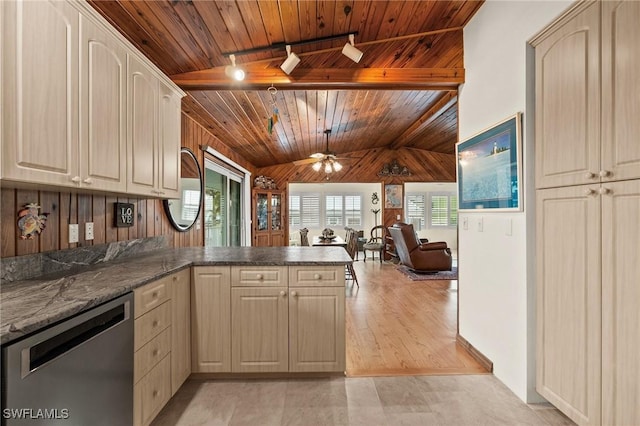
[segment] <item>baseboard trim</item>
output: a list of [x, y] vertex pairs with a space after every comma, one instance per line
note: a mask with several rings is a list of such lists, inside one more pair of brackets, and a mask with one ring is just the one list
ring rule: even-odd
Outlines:
[[466, 349], [474, 359], [480, 363], [488, 372], [493, 373], [493, 362], [489, 359], [476, 348], [472, 345], [463, 337], [459, 334], [456, 334], [456, 342]]

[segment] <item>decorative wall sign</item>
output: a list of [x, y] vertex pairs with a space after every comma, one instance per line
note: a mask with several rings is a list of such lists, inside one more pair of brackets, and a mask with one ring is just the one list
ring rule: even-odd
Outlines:
[[130, 203], [115, 203], [115, 210], [114, 215], [115, 227], [130, 227], [134, 225], [134, 204]]
[[458, 165], [458, 193], [459, 211], [476, 211], [484, 209], [490, 209], [497, 211], [522, 210], [521, 183], [521, 112], [468, 139], [456, 144], [456, 150]]
[[33, 239], [35, 234], [40, 234], [46, 226], [46, 220], [49, 213], [39, 213], [38, 211], [41, 207], [35, 203], [30, 203], [23, 206], [25, 207], [18, 212], [18, 221], [17, 223], [18, 227], [21, 231], [20, 239]]

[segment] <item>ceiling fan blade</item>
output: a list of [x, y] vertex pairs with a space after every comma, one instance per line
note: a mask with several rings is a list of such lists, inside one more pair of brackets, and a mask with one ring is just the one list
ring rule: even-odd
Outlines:
[[323, 153], [313, 153], [315, 154], [311, 154], [310, 157], [316, 159], [321, 159], [325, 157], [325, 154]]
[[317, 158], [309, 158], [300, 160], [293, 161], [294, 166], [295, 165], [299, 165], [310, 164], [318, 162], [319, 159]]

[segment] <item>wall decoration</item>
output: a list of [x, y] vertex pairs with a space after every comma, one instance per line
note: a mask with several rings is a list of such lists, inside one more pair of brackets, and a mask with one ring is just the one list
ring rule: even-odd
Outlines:
[[399, 184], [385, 184], [385, 203], [384, 205], [385, 209], [402, 209], [403, 193], [403, 185]]
[[385, 164], [381, 170], [376, 174], [380, 177], [389, 176], [410, 176], [411, 174], [406, 166], [402, 166], [398, 164], [397, 160], [393, 160], [391, 163]]
[[371, 203], [374, 204], [378, 204], [379, 200], [379, 198], [377, 192], [373, 192], [371, 199]]
[[18, 220], [17, 225], [21, 232], [20, 239], [33, 239], [36, 234], [40, 234], [45, 229], [47, 217], [50, 213], [39, 213], [38, 210], [42, 207], [35, 203], [30, 203], [23, 206], [25, 207], [18, 212]]
[[521, 112], [466, 140], [456, 144], [458, 194], [459, 210], [474, 211], [485, 209], [491, 209], [495, 211], [505, 211], [522, 210], [521, 185]]
[[130, 227], [134, 225], [134, 204], [128, 203], [115, 203], [114, 222], [115, 220], [114, 227]]

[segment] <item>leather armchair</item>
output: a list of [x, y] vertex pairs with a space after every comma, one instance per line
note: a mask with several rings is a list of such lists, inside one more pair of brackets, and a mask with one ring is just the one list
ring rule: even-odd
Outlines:
[[397, 253], [401, 263], [416, 272], [428, 272], [449, 271], [452, 267], [452, 261], [451, 252], [446, 242], [431, 242], [421, 243], [414, 230], [413, 225], [402, 223], [397, 223], [387, 229], [393, 239]]

